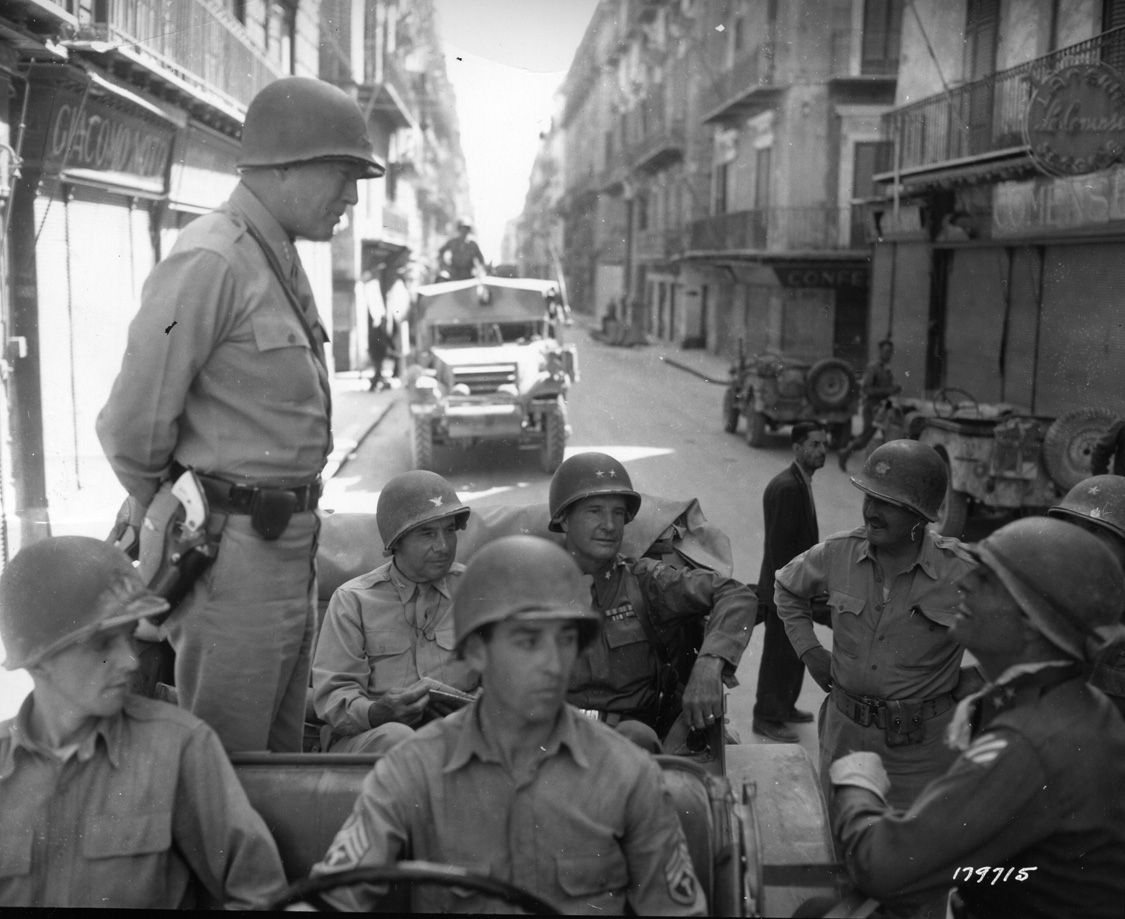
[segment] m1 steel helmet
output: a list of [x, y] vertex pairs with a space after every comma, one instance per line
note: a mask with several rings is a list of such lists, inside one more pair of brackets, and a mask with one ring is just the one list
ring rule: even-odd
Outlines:
[[149, 591], [125, 554], [113, 545], [85, 536], [65, 536], [41, 540], [21, 549], [0, 575], [0, 637], [8, 654], [3, 665], [9, 670], [31, 667], [54, 654], [104, 631], [166, 611], [169, 603]]
[[1060, 503], [1047, 511], [1051, 517], [1085, 520], [1108, 530], [1125, 542], [1125, 477], [1114, 475], [1100, 475], [1087, 478], [1072, 487]]
[[441, 476], [433, 472], [418, 470], [399, 474], [386, 483], [379, 496], [376, 512], [376, 523], [384, 543], [384, 553], [391, 556], [399, 539], [408, 531], [423, 524], [455, 515], [457, 529], [464, 529], [471, 511], [462, 503], [452, 486]]
[[1032, 517], [1012, 522], [968, 549], [984, 565], [994, 572], [1013, 599], [1040, 633], [1054, 645], [1080, 660], [1095, 658], [1107, 643], [1121, 641], [1123, 629], [1120, 622], [1122, 601], [1125, 596], [1125, 574], [1109, 549], [1096, 536], [1061, 520], [1044, 517]]
[[242, 147], [237, 163], [238, 168], [280, 166], [322, 160], [341, 160], [356, 163], [366, 168], [362, 178], [375, 178], [385, 174], [385, 166], [375, 157], [363, 114], [355, 100], [342, 90], [324, 81], [303, 77], [286, 77], [268, 84], [254, 97], [248, 108], [242, 132]]
[[466, 638], [483, 625], [511, 619], [572, 619], [579, 624], [581, 647], [586, 647], [596, 635], [602, 619], [601, 614], [592, 608], [590, 588], [573, 558], [561, 547], [541, 537], [524, 535], [502, 537], [490, 543], [472, 557], [462, 578], [453, 611], [456, 647], [460, 651]]
[[851, 478], [852, 483], [859, 489], [876, 498], [912, 511], [932, 522], [937, 520], [939, 510], [945, 495], [948, 478], [947, 469], [939, 454], [929, 446], [907, 438], [886, 442], [871, 453], [859, 474]]
[[550, 531], [562, 532], [561, 524], [569, 507], [583, 498], [607, 495], [621, 495], [626, 501], [626, 523], [630, 522], [637, 514], [641, 503], [641, 496], [632, 489], [631, 480], [623, 465], [611, 456], [596, 452], [587, 452], [572, 456], [563, 462], [555, 472], [550, 483], [549, 493]]

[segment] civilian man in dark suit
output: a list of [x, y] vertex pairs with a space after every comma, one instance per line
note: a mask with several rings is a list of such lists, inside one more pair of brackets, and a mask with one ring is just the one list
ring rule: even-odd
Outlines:
[[780, 742], [797, 743], [798, 735], [787, 723], [804, 723], [813, 721], [813, 714], [795, 709], [803, 681], [804, 665], [793, 649], [774, 603], [774, 573], [819, 541], [817, 521], [811, 488], [811, 477], [825, 463], [828, 437], [825, 427], [817, 422], [800, 422], [792, 428], [793, 463], [770, 481], [763, 494], [763, 508], [765, 543], [758, 585], [759, 605], [764, 610], [765, 634], [752, 726], [755, 733]]

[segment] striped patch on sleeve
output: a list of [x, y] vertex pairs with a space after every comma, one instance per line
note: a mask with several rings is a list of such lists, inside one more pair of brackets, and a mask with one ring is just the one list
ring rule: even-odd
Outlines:
[[1007, 740], [995, 734], [986, 733], [978, 737], [963, 754], [964, 758], [978, 766], [987, 766], [994, 762], [1008, 745]]
[[325, 867], [331, 869], [349, 868], [357, 865], [370, 844], [361, 814], [353, 812], [334, 840], [323, 861]]

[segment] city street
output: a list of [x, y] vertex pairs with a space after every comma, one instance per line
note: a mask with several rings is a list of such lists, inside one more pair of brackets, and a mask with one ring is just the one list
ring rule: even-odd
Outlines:
[[[581, 381], [570, 391], [569, 418], [573, 431], [567, 454], [589, 450], [606, 451], [624, 462], [638, 491], [673, 498], [697, 497], [706, 516], [730, 536], [736, 577], [752, 584], [757, 580], [762, 548], [761, 494], [769, 479], [791, 462], [787, 428], [773, 436], [767, 449], [753, 450], [746, 445], [741, 425], [737, 436], [722, 431], [720, 405], [723, 388], [665, 362], [663, 347], [613, 348], [593, 341], [576, 325], [570, 339], [578, 344]], [[537, 452], [481, 446], [466, 450], [438, 448], [437, 465], [469, 505], [546, 503], [549, 477], [539, 469]], [[393, 475], [410, 468], [409, 416], [405, 401], [399, 401], [329, 484], [324, 506], [343, 512], [374, 511], [380, 487]], [[859, 521], [861, 494], [836, 467], [833, 454], [813, 480], [821, 535], [849, 528]], [[741, 685], [729, 693], [730, 723], [744, 742], [757, 742], [750, 728], [762, 637], [758, 628], [737, 675]], [[807, 678], [799, 707], [816, 711], [824, 694]], [[713, 378], [723, 379], [723, 361], [696, 355]], [[796, 726], [809, 752], [815, 752], [815, 727]], [[687, 362], [689, 353], [669, 350], [668, 358]], [[827, 647], [831, 633], [818, 628]]]

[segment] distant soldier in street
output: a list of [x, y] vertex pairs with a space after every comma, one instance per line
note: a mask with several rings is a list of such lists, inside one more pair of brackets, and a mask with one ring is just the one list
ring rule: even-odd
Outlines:
[[438, 280], [443, 281], [469, 280], [484, 272], [485, 266], [483, 255], [475, 238], [471, 236], [473, 223], [466, 217], [461, 217], [457, 224], [458, 233], [443, 244], [438, 253], [439, 267]]
[[[1049, 509], [1048, 515], [1076, 525], [1095, 536], [1108, 548], [1125, 572], [1125, 476], [1109, 474], [1087, 478], [1071, 488], [1060, 504]], [[1116, 647], [1093, 661], [1090, 682], [1106, 694], [1125, 717], [1125, 647]], [[1125, 618], [1125, 597], [1121, 597], [1121, 616]]]
[[[588, 578], [595, 608], [605, 614], [605, 628], [577, 663], [568, 701], [580, 708], [593, 711], [645, 748], [657, 753], [681, 713], [687, 729], [702, 730], [723, 719], [723, 687], [736, 685], [735, 672], [754, 625], [757, 607], [753, 592], [742, 583], [707, 570], [675, 569], [650, 559], [629, 559], [619, 555], [626, 524], [635, 517], [641, 502], [622, 463], [603, 453], [587, 452], [567, 458], [554, 473], [549, 491], [550, 530], [565, 534], [565, 547]], [[683, 626], [697, 624], [709, 615], [697, 656]]]
[[982, 564], [961, 578], [962, 602], [950, 632], [978, 659], [989, 683], [960, 702], [948, 736], [959, 756], [948, 771], [931, 783], [905, 813], [887, 802], [894, 787], [874, 752], [853, 752], [831, 764], [836, 801], [834, 822], [852, 879], [862, 891], [884, 900], [930, 898], [955, 884], [953, 915], [959, 919], [1053, 919], [1064, 916], [1120, 919], [1125, 901], [1125, 724], [1104, 696], [1085, 682], [1082, 665], [1102, 655], [1105, 644], [1122, 642], [1121, 608], [1125, 577], [1107, 548], [1089, 534], [1050, 518], [1024, 518], [1000, 529], [971, 549]]
[[[557, 545], [533, 536], [509, 536], [490, 543], [474, 556], [465, 573], [454, 616], [458, 652], [482, 677], [482, 693], [470, 706], [424, 728], [379, 760], [365, 780], [356, 806], [312, 876], [411, 858], [458, 866], [517, 885], [557, 906], [563, 914], [621, 915], [629, 908], [637, 915], [704, 915], [706, 904], [678, 818], [665, 791], [657, 764], [625, 739], [565, 705], [566, 691], [580, 653], [598, 634], [601, 616], [590, 608], [588, 589], [575, 563]], [[495, 913], [499, 902], [472, 891], [423, 886], [413, 888], [415, 912]], [[326, 895], [330, 904], [347, 909], [370, 909], [378, 895], [368, 887], [350, 887]]]
[[14, 719], [0, 723], [0, 907], [69, 907], [173, 910], [213, 904], [242, 909], [265, 904], [285, 887], [285, 878], [278, 850], [261, 816], [252, 808], [215, 732], [196, 717], [169, 704], [127, 694], [131, 674], [138, 666], [131, 634], [141, 618], [165, 611], [167, 603], [147, 590], [125, 554], [115, 547], [89, 537], [69, 536], [42, 540], [22, 549], [0, 574], [0, 634], [7, 654], [6, 669], [27, 669], [34, 687]]
[[838, 450], [838, 462], [841, 470], [846, 472], [848, 459], [852, 454], [865, 448], [876, 432], [875, 421], [877, 411], [884, 400], [901, 392], [901, 386], [894, 383], [893, 374], [889, 365], [893, 355], [894, 346], [892, 341], [886, 339], [878, 343], [878, 358], [867, 366], [861, 386], [863, 427], [861, 433]]
[[[972, 674], [960, 675], [963, 650], [948, 633], [955, 614], [956, 594], [951, 587], [974, 567], [974, 560], [958, 540], [934, 535], [926, 525], [935, 519], [946, 489], [946, 467], [932, 447], [909, 440], [894, 440], [874, 450], [852, 483], [866, 494], [863, 505], [864, 526], [832, 536], [797, 557], [776, 574], [775, 601], [794, 649], [818, 684], [828, 693], [820, 717], [820, 775], [826, 784], [830, 763], [851, 750], [879, 752], [892, 779], [891, 805], [907, 808], [931, 779], [943, 773], [953, 757], [943, 744], [944, 728], [953, 715], [954, 691], [971, 686]], [[810, 598], [828, 594], [833, 632], [832, 653], [822, 647], [814, 633]]]
[[794, 651], [774, 602], [774, 574], [792, 559], [819, 542], [817, 519], [811, 486], [812, 475], [825, 463], [828, 437], [825, 426], [816, 422], [799, 422], [793, 426], [791, 437], [794, 462], [770, 481], [763, 494], [764, 546], [758, 585], [759, 604], [764, 607], [765, 633], [752, 723], [754, 732], [780, 742], [796, 743], [799, 735], [787, 724], [812, 722], [813, 714], [796, 709], [806, 667]]
[[381, 491], [375, 516], [390, 562], [344, 584], [333, 593], [318, 639], [313, 662], [313, 696], [316, 712], [328, 725], [332, 735], [322, 745], [325, 751], [382, 753], [413, 733], [426, 714], [449, 713], [435, 697], [435, 689], [461, 694], [475, 689], [479, 678], [455, 653], [452, 603], [465, 566], [455, 562], [458, 530], [464, 529], [470, 512], [444, 477], [428, 471], [411, 471], [393, 477]]
[[222, 530], [217, 561], [200, 578], [163, 627], [176, 653], [175, 678], [180, 704], [213, 725], [228, 750], [300, 751], [315, 614], [315, 551], [321, 471], [331, 447], [329, 379], [324, 354], [325, 334], [293, 241], [297, 237], [327, 242], [347, 208], [357, 202], [357, 180], [382, 176], [384, 168], [373, 155], [362, 111], [344, 91], [318, 80], [290, 76], [267, 85], [251, 102], [245, 121], [239, 165], [242, 179], [223, 207], [190, 223], [145, 283], [140, 309], [132, 322], [122, 368], [98, 420], [98, 434], [111, 465], [129, 494], [127, 516], [141, 534], [141, 557], [160, 556], [166, 525], [177, 504], [169, 485], [186, 467], [196, 470]]

